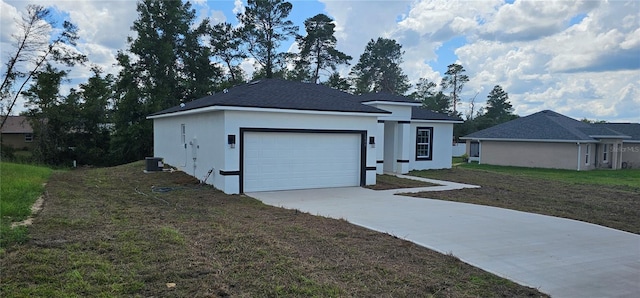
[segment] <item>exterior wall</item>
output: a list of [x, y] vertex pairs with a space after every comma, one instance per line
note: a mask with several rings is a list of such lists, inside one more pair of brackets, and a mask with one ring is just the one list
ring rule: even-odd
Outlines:
[[[379, 129], [376, 116], [330, 115], [321, 115], [278, 112], [236, 111], [219, 111], [215, 112], [160, 118], [154, 119], [154, 155], [164, 158], [165, 162], [199, 179], [203, 179], [210, 169], [215, 169], [206, 182], [230, 194], [240, 193], [240, 128], [252, 128], [328, 130], [351, 130], [366, 131], [367, 138], [372, 135], [378, 139]], [[375, 169], [377, 156], [376, 145], [365, 144], [366, 148], [366, 167]], [[376, 176], [376, 170], [370, 170], [366, 172], [366, 185], [375, 184]], [[181, 124], [186, 124], [186, 135], [187, 151], [181, 141]], [[236, 143], [233, 147], [227, 144], [227, 135], [236, 135]], [[195, 147], [189, 143], [196, 143]]]
[[22, 148], [32, 149], [34, 146], [34, 142], [25, 142], [25, 134], [21, 133], [3, 133], [1, 137], [1, 142], [3, 145], [11, 147], [17, 149], [24, 149]]
[[385, 122], [378, 122], [377, 126], [378, 126], [375, 142], [377, 147], [376, 152], [376, 174], [384, 174], [384, 169], [385, 135]]
[[623, 164], [622, 167], [626, 166], [628, 168], [640, 168], [640, 143], [623, 143], [619, 150], [622, 156], [621, 160]]
[[[219, 171], [223, 164], [226, 139], [223, 134], [224, 116], [222, 112], [205, 113], [154, 119], [154, 156], [163, 158], [166, 163], [197, 178], [202, 180], [210, 169], [215, 168], [211, 175], [207, 179], [207, 183], [212, 184], [217, 188], [222, 190], [226, 189], [225, 180], [221, 178]], [[185, 143], [182, 142], [181, 124], [185, 124]]]
[[[410, 157], [409, 170], [442, 169], [447, 169], [452, 167], [452, 149], [453, 127], [453, 123], [423, 122], [413, 122], [412, 121], [408, 140], [409, 156]], [[416, 139], [417, 127], [433, 127], [432, 160], [416, 160]]]
[[[495, 141], [480, 141], [480, 163], [497, 165], [546, 168], [552, 168], [578, 170], [578, 147], [576, 143], [558, 143], [536, 142], [517, 142]], [[591, 144], [589, 165], [586, 164], [586, 144], [580, 144], [580, 170], [584, 170], [593, 169], [596, 155], [595, 144]]]

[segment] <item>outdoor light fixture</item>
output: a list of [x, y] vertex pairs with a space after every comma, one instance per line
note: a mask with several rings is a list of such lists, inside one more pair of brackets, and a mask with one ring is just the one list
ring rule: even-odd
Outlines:
[[228, 135], [228, 144], [230, 148], [235, 148], [236, 140], [236, 135]]
[[372, 146], [370, 147], [375, 147], [375, 138], [374, 136], [370, 136], [369, 139], [369, 144]]

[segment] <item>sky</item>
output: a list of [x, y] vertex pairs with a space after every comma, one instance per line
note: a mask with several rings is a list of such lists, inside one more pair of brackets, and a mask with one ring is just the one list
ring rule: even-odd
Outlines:
[[[470, 80], [464, 87], [458, 111], [468, 112], [470, 100], [475, 97], [475, 107], [483, 106], [491, 89], [498, 84], [507, 92], [516, 114], [523, 116], [547, 109], [578, 119], [603, 120], [613, 122], [640, 122], [640, 0], [584, 1], [519, 1], [486, 0], [466, 1], [438, 0], [391, 1], [337, 0], [294, 0], [290, 20], [300, 27], [300, 33], [304, 34], [304, 20], [320, 13], [326, 14], [335, 20], [338, 49], [353, 57], [351, 65], [356, 64], [368, 41], [381, 37], [394, 39], [401, 45], [404, 52], [402, 67], [413, 84], [422, 78], [439, 83], [449, 64], [456, 63], [463, 65]], [[77, 49], [88, 56], [90, 62], [100, 66], [108, 73], [118, 74], [115, 58], [117, 51], [127, 49], [127, 36], [132, 36], [131, 25], [137, 17], [136, 2], [131, 0], [22, 0], [18, 1], [0, 0], [0, 59], [2, 72], [8, 54], [12, 51], [11, 34], [17, 30], [14, 19], [19, 18], [30, 2], [53, 8], [58, 16], [67, 18], [79, 27], [80, 40]], [[236, 14], [246, 5], [246, 0], [196, 0], [191, 2], [200, 19], [210, 18], [213, 24], [222, 21], [237, 24]], [[90, 65], [73, 68], [64, 90], [91, 77]], [[296, 45], [291, 40], [280, 45], [283, 51], [295, 51]], [[350, 65], [339, 69], [344, 76], [349, 75]], [[242, 64], [246, 70], [252, 70], [250, 58]], [[20, 105], [16, 111], [25, 109]]]

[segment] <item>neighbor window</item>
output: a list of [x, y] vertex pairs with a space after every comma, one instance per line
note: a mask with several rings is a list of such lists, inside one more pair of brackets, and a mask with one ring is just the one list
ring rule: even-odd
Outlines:
[[185, 124], [181, 124], [181, 140], [182, 144], [185, 144], [186, 142], [186, 128]]
[[33, 140], [33, 134], [27, 133], [29, 134], [25, 134], [24, 137], [24, 141], [27, 142], [32, 142]]
[[586, 145], [585, 156], [585, 165], [589, 165], [590, 161], [590, 146], [591, 148], [590, 144], [588, 144]]
[[609, 151], [610, 145], [608, 144], [604, 144], [603, 149], [603, 162], [607, 163], [609, 158]]
[[431, 160], [432, 158], [433, 127], [418, 127], [416, 134], [416, 160]]

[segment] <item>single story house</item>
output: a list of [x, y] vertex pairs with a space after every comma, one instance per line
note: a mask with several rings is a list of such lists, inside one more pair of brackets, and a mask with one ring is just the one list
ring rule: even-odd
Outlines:
[[454, 123], [461, 123], [459, 119], [420, 108], [421, 103], [405, 97], [382, 93], [357, 96], [321, 85], [273, 79], [264, 79], [239, 86], [149, 115], [154, 125], [154, 155], [201, 180], [208, 176], [206, 182], [229, 194], [261, 191], [370, 185], [376, 183], [376, 175], [386, 172], [405, 173], [415, 169], [451, 168], [451, 149]]
[[7, 118], [5, 123], [0, 132], [0, 137], [2, 145], [17, 149], [32, 148], [34, 139], [34, 131], [26, 116], [6, 116]]
[[473, 133], [461, 138], [467, 142], [467, 152], [470, 161], [476, 161], [480, 163], [497, 165], [580, 170], [590, 170], [598, 168], [618, 169], [628, 167], [640, 167], [640, 123], [599, 123], [595, 124], [579, 121], [549, 110], [539, 112], [504, 123]]

